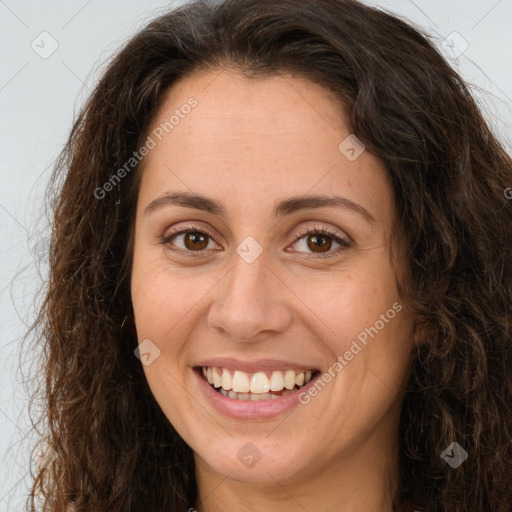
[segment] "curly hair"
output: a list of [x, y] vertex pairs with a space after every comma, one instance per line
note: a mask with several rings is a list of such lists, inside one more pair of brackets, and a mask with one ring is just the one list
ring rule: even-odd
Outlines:
[[[439, 53], [429, 36], [396, 16], [352, 0], [227, 0], [215, 3], [198, 0], [156, 18], [130, 40], [111, 61], [75, 121], [69, 139], [56, 164], [49, 187], [53, 217], [49, 282], [36, 324], [36, 343], [42, 345], [41, 382], [34, 397], [43, 395], [45, 434], [38, 444], [51, 447], [55, 456], [36, 469], [29, 499], [31, 511], [35, 511], [35, 497], [42, 496], [45, 511], [184, 511], [197, 499], [193, 452], [175, 431], [153, 397], [138, 359], [133, 355], [138, 342], [131, 316], [130, 276], [134, 220], [141, 165], [136, 165], [115, 182], [111, 178], [137, 153], [168, 88], [194, 70], [231, 68], [254, 78], [289, 72], [304, 77], [332, 91], [346, 106], [351, 130], [385, 166], [391, 179], [400, 221], [396, 231], [407, 240], [408, 271], [399, 288], [404, 302], [414, 314], [414, 351], [400, 421], [400, 480], [392, 510], [409, 503], [426, 512], [512, 511], [512, 202], [505, 192], [512, 184], [512, 161], [482, 116], [466, 84]], [[468, 459], [455, 470], [443, 461], [441, 454], [455, 440], [468, 452]]]

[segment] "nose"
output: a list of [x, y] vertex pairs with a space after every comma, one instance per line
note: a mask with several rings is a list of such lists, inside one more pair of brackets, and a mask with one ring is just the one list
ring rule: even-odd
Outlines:
[[269, 337], [273, 337], [285, 331], [292, 323], [292, 314], [286, 299], [291, 293], [278, 276], [275, 270], [271, 269], [265, 250], [254, 262], [249, 263], [237, 254], [234, 255], [233, 267], [214, 290], [216, 294], [208, 315], [208, 325], [234, 341], [241, 342], [251, 342], [260, 341]]

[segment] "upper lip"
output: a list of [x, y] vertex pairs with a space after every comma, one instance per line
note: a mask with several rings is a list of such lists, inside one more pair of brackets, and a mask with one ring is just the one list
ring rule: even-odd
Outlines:
[[289, 361], [273, 359], [263, 359], [247, 361], [232, 358], [222, 357], [215, 357], [217, 358], [206, 359], [196, 364], [196, 366], [203, 367], [219, 367], [234, 370], [239, 370], [248, 373], [254, 373], [260, 371], [289, 370], [302, 371], [310, 370], [313, 371], [317, 370], [315, 366]]

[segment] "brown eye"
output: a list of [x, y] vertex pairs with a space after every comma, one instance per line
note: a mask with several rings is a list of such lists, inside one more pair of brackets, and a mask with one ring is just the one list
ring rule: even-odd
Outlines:
[[307, 244], [308, 248], [317, 253], [323, 253], [325, 249], [325, 251], [329, 251], [332, 245], [332, 237], [324, 235], [315, 234], [307, 236]]
[[183, 230], [174, 232], [162, 237], [161, 243], [174, 251], [180, 252], [186, 255], [201, 255], [207, 249], [213, 247], [208, 247], [211, 241], [214, 246], [212, 236], [207, 232], [197, 228], [194, 226], [183, 226]]
[[323, 226], [319, 226], [294, 233], [297, 239], [294, 245], [297, 251], [312, 255], [318, 258], [325, 258], [337, 255], [345, 249], [350, 248], [352, 244], [351, 240], [340, 237], [337, 233], [333, 232]]
[[187, 249], [192, 250], [201, 250], [206, 248], [208, 244], [208, 240], [209, 236], [207, 234], [200, 232], [185, 232], [184, 240], [184, 244]]
[[[342, 238], [335, 233], [323, 227], [319, 227], [295, 233], [296, 239], [295, 245], [299, 252], [305, 252], [320, 258], [328, 257], [337, 255], [341, 250], [352, 247], [352, 242], [348, 239]], [[183, 227], [182, 231], [176, 231], [162, 238], [161, 242], [171, 250], [190, 256], [201, 256], [205, 254], [211, 241], [215, 246], [213, 236], [207, 232], [192, 225]], [[333, 241], [335, 245], [333, 251]]]

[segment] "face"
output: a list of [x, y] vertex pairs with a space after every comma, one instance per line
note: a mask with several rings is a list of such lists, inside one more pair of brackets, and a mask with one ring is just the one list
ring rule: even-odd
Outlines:
[[250, 80], [231, 70], [198, 71], [171, 87], [148, 133], [154, 139], [144, 160], [136, 214], [132, 279], [132, 297], [143, 368], [151, 390], [167, 418], [193, 450], [199, 472], [227, 475], [242, 481], [257, 483], [292, 482], [358, 460], [373, 464], [386, 447], [396, 446], [400, 405], [411, 351], [411, 318], [397, 293], [397, 282], [406, 262], [392, 263], [390, 235], [397, 216], [391, 186], [382, 164], [351, 138], [341, 104], [320, 86], [292, 75]]

